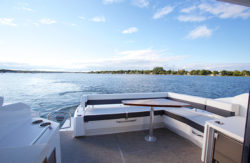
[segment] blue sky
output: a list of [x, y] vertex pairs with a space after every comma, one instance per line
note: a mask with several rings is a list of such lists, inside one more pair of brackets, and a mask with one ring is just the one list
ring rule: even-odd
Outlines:
[[250, 70], [250, 8], [211, 0], [177, 0], [173, 1], [167, 0], [50, 0], [20, 0], [16, 1], [12, 0], [0, 0], [0, 68], [20, 69], [31, 70], [55, 70], [78, 71], [103, 70], [134, 69], [151, 69], [156, 66], [162, 66], [166, 69], [203, 69], [220, 70], [224, 69], [231, 70], [241, 70], [245, 69]]

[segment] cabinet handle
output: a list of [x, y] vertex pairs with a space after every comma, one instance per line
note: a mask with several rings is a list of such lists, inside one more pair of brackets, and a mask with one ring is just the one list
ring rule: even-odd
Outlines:
[[203, 138], [203, 135], [199, 134], [192, 130], [192, 133], [195, 135]]
[[136, 119], [132, 119], [130, 120], [120, 121], [116, 121], [117, 123], [121, 123], [134, 122], [136, 121]]

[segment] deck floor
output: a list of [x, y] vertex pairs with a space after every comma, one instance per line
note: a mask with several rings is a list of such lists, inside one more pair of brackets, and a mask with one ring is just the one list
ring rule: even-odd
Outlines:
[[201, 149], [189, 141], [179, 136], [167, 129], [163, 128], [161, 129], [157, 129], [153, 132], [157, 138], [157, 142], [151, 143], [144, 141], [144, 136], [148, 134], [148, 131], [143, 131], [131, 132], [115, 134], [96, 136], [84, 137], [76, 138], [72, 138], [72, 132], [69, 131], [61, 132], [61, 141], [62, 163], [87, 163], [91, 162], [124, 163], [159, 163], [169, 163], [182, 162], [189, 163], [196, 163], [201, 162]]

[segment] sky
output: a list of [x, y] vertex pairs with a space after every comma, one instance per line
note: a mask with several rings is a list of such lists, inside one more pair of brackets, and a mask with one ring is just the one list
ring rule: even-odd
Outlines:
[[161, 66], [167, 69], [184, 69], [189, 70], [193, 69], [228, 70], [250, 70], [250, 8], [248, 7], [225, 3], [214, 0], [0, 0], [0, 69], [41, 70], [86, 71], [132, 69], [151, 69], [157, 66]]

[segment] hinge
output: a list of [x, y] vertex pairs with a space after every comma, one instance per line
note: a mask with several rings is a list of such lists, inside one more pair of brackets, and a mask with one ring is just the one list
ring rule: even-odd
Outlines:
[[217, 139], [219, 135], [218, 134], [216, 131], [214, 134], [214, 138]]

